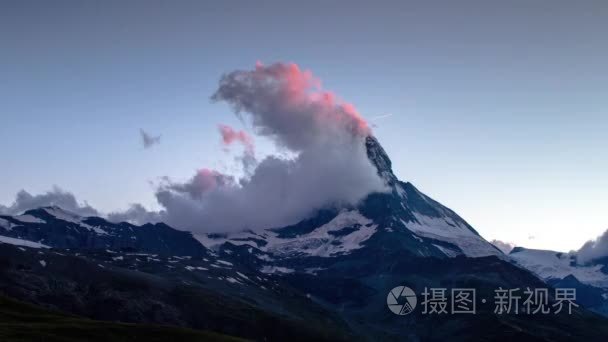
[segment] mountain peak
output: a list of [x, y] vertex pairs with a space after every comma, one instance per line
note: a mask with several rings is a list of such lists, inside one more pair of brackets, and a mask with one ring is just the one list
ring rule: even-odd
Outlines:
[[392, 187], [396, 184], [398, 180], [393, 173], [392, 168], [392, 163], [388, 155], [375, 137], [370, 135], [366, 137], [365, 144], [368, 158], [375, 167], [379, 176], [385, 180], [388, 186]]

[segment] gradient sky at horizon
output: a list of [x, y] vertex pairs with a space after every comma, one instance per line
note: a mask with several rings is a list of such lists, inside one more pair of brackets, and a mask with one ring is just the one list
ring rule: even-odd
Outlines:
[[[217, 125], [223, 123], [248, 130], [224, 105], [209, 101], [221, 75], [232, 70], [252, 68], [255, 62], [293, 61], [323, 79], [323, 85], [354, 105], [375, 126], [374, 132], [391, 157], [397, 175], [461, 215], [488, 239], [499, 239], [527, 247], [561, 250], [576, 249], [608, 228], [608, 3], [604, 1], [569, 1], [349, 2], [141, 1], [24, 1], [0, 2], [0, 144], [3, 148], [0, 172], [0, 204], [9, 204], [21, 188], [37, 195], [57, 185], [104, 212], [119, 210], [136, 201], [157, 209], [150, 182], [164, 176], [183, 181], [201, 167], [231, 168], [231, 158], [220, 149]], [[154, 135], [162, 134], [161, 144], [143, 150], [138, 129], [142, 128]]]

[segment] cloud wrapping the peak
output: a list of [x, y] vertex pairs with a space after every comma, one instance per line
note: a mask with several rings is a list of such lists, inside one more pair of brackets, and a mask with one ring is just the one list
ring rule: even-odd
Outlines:
[[[164, 208], [162, 214], [165, 221], [178, 227], [199, 232], [229, 231], [275, 227], [295, 223], [326, 207], [355, 205], [369, 193], [385, 191], [385, 184], [367, 157], [364, 140], [371, 133], [367, 124], [352, 105], [339, 100], [333, 93], [323, 90], [320, 81], [309, 71], [303, 71], [295, 64], [278, 63], [267, 66], [258, 63], [253, 70], [240, 70], [228, 73], [221, 78], [219, 88], [211, 99], [228, 103], [242, 120], [250, 123], [256, 134], [270, 138], [279, 149], [291, 151], [296, 157], [289, 159], [270, 156], [254, 163], [254, 168], [241, 179], [203, 168], [185, 183], [169, 182], [161, 186], [156, 193], [157, 200]], [[247, 146], [251, 140], [248, 135], [226, 126], [220, 126], [223, 142], [227, 144], [238, 141]], [[242, 158], [243, 165], [248, 159]]]

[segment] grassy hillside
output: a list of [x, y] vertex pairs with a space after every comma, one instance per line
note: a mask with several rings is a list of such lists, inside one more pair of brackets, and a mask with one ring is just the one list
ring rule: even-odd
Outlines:
[[97, 321], [61, 314], [8, 298], [0, 295], [0, 341], [38, 342], [97, 341], [103, 342], [138, 341], [152, 342], [157, 341], [243, 341], [239, 339], [217, 334], [175, 327], [117, 323]]

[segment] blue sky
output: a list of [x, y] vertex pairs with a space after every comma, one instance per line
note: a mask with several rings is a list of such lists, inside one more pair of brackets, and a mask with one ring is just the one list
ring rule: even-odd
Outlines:
[[[155, 209], [154, 191], [150, 183], [165, 175], [183, 181], [201, 167], [230, 168], [231, 158], [221, 152], [217, 124], [222, 123], [244, 128], [225, 105], [209, 102], [222, 74], [235, 69], [251, 68], [255, 62], [294, 61], [323, 79], [324, 86], [355, 105], [364, 116], [377, 125], [374, 132], [392, 158], [396, 174], [462, 215], [487, 239], [495, 238], [530, 247], [571, 250], [608, 229], [608, 112], [608, 5], [604, 2], [533, 1], [395, 2], [365, 3], [341, 2], [276, 3], [264, 1], [254, 4], [232, 1], [220, 3], [151, 1], [60, 2], [7, 1], [0, 3], [0, 145], [4, 148], [0, 173], [0, 203], [9, 204], [21, 188], [37, 194], [57, 185], [104, 212], [119, 209], [137, 201]], [[162, 144], [143, 150], [138, 129], [162, 135]]]

